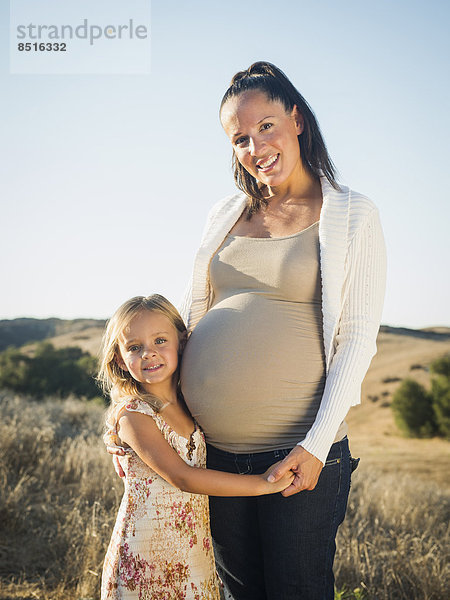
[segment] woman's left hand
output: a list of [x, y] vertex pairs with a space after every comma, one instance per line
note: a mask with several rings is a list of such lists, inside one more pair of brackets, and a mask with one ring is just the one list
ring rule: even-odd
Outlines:
[[322, 469], [323, 465], [320, 460], [300, 446], [296, 446], [283, 460], [274, 467], [268, 475], [267, 480], [271, 483], [277, 481], [289, 471], [292, 471], [295, 475], [294, 479], [290, 486], [280, 493], [284, 496], [290, 496], [303, 490], [313, 490], [316, 485]]

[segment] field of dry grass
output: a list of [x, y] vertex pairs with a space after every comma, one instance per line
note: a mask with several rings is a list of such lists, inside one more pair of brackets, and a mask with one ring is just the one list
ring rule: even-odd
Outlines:
[[[425, 385], [429, 384], [428, 365], [436, 358], [450, 352], [450, 330], [443, 328], [440, 336], [384, 330], [378, 336], [378, 351], [363, 385], [363, 404], [351, 410], [348, 419], [353, 456], [361, 456], [361, 465], [355, 473], [347, 517], [340, 531], [335, 565], [339, 600], [442, 600], [450, 595], [450, 577], [448, 566], [450, 499], [450, 444], [442, 439], [416, 440], [403, 438], [395, 425], [390, 407], [392, 395], [403, 377], [413, 377]], [[0, 600], [98, 600], [101, 566], [122, 493], [122, 483], [115, 475], [100, 438], [103, 407], [73, 399], [41, 402], [0, 393]], [[58, 347], [78, 345], [95, 355], [99, 346], [101, 329], [92, 329], [67, 333], [50, 340]]]
[[122, 492], [122, 484], [113, 473], [111, 462], [105, 453], [100, 437], [103, 407], [75, 400], [36, 402], [26, 398], [3, 396], [0, 401], [0, 598], [41, 599], [97, 598], [99, 575], [106, 545], [109, 538]]
[[[40, 402], [4, 394], [0, 396], [0, 600], [98, 600], [102, 562], [122, 492], [122, 483], [114, 474], [110, 460], [100, 441], [102, 407], [73, 399]], [[450, 490], [410, 475], [389, 474], [366, 466], [366, 461], [355, 471], [348, 514], [339, 534], [336, 570], [339, 598], [390, 600], [440, 600], [448, 597], [449, 586], [448, 559], [448, 525], [450, 513]]]

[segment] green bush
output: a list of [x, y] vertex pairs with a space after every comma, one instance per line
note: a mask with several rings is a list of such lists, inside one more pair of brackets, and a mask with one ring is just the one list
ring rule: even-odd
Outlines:
[[19, 349], [10, 348], [0, 354], [0, 388], [9, 389], [17, 392], [29, 394], [39, 397], [46, 395], [53, 395], [66, 396], [72, 394], [89, 398], [99, 396], [99, 390], [93, 378], [97, 367], [97, 359], [77, 347], [70, 347], [55, 349], [53, 345], [47, 342], [43, 342], [37, 346], [35, 355], [31, 357], [21, 353]]
[[430, 369], [433, 374], [443, 376], [449, 383], [450, 379], [450, 356], [444, 356], [438, 359], [437, 359], [430, 365]]
[[433, 362], [430, 369], [433, 374], [431, 394], [433, 398], [433, 406], [436, 422], [440, 435], [450, 440], [450, 357], [446, 356]]
[[408, 435], [412, 437], [429, 437], [437, 434], [450, 440], [450, 356], [444, 356], [434, 361], [429, 367], [432, 374], [431, 391], [427, 391], [422, 385], [411, 379], [405, 379], [395, 393], [393, 398], [392, 407], [397, 425]]
[[392, 404], [395, 420], [398, 426], [408, 435], [412, 437], [431, 437], [436, 431], [435, 415], [432, 404], [433, 400], [431, 394], [420, 384], [414, 380], [408, 378], [404, 380], [394, 394]]

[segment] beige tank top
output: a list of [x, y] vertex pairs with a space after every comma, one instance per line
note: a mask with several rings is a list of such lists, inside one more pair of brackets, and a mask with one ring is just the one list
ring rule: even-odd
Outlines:
[[[325, 382], [325, 364], [322, 328], [321, 289], [318, 227], [317, 223], [296, 234], [279, 238], [250, 238], [229, 234], [213, 258], [210, 267], [210, 277], [214, 295], [212, 306], [193, 331], [184, 353], [181, 372], [182, 390], [191, 413], [203, 429], [207, 442], [222, 450], [238, 453], [257, 452], [293, 447], [304, 438], [314, 421], [321, 401]], [[336, 440], [342, 439], [347, 431], [344, 422], [337, 433]]]

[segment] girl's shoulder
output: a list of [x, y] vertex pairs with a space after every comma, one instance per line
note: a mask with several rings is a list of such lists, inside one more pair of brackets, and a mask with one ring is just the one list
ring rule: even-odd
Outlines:
[[117, 422], [126, 412], [137, 413], [149, 416], [153, 419], [158, 429], [164, 433], [164, 429], [168, 426], [159, 412], [146, 400], [141, 398], [131, 398], [124, 402], [117, 416]]
[[142, 399], [138, 398], [129, 398], [123, 402], [117, 417], [118, 419], [123, 413], [123, 411], [133, 412], [137, 412], [148, 415], [154, 417], [158, 414], [152, 406], [146, 401]]
[[114, 407], [110, 408], [107, 414], [107, 423], [116, 425], [125, 412], [136, 412], [148, 415], [153, 417], [159, 413], [146, 401], [138, 397], [134, 397], [130, 396], [115, 403]]
[[160, 425], [160, 415], [151, 407], [149, 403], [142, 399], [138, 398], [129, 397], [118, 403], [113, 407], [115, 408], [109, 410], [106, 419], [106, 427], [103, 439], [106, 446], [113, 446], [123, 447], [118, 434], [118, 424], [121, 417], [127, 412], [135, 412], [150, 416], [155, 420], [158, 426]]

